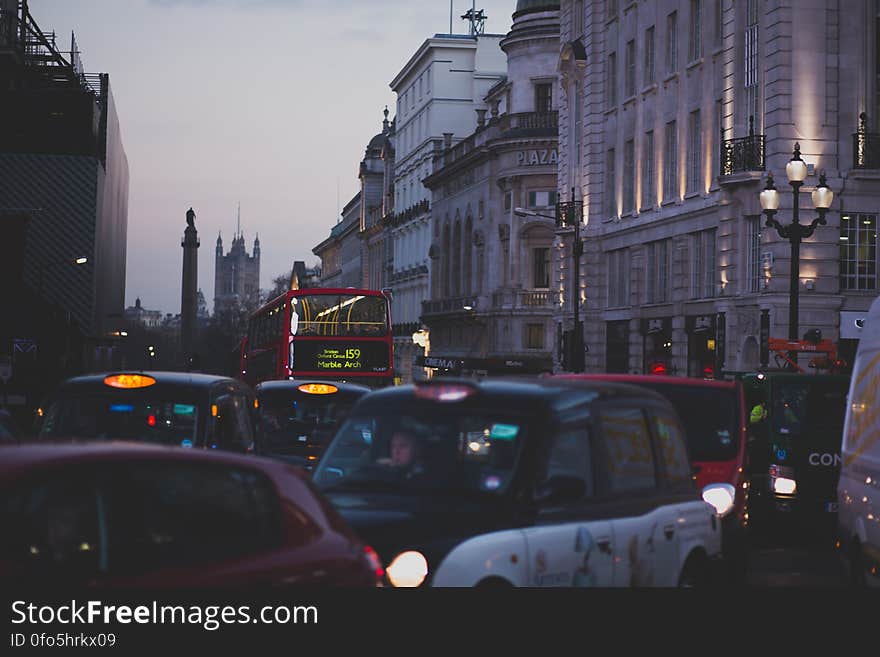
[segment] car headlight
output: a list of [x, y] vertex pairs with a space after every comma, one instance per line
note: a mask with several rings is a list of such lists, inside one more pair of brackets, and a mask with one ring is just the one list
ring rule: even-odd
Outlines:
[[796, 480], [785, 477], [778, 477], [773, 480], [773, 491], [778, 494], [793, 495], [796, 491]]
[[423, 554], [417, 551], [406, 551], [396, 556], [386, 568], [386, 573], [391, 584], [396, 587], [417, 587], [422, 584], [426, 577], [428, 572], [428, 566], [427, 561]]
[[735, 489], [731, 484], [725, 483], [713, 483], [704, 487], [702, 491], [702, 496], [703, 500], [715, 507], [718, 516], [722, 517], [729, 513], [733, 508], [735, 496]]
[[792, 495], [796, 492], [796, 481], [794, 477], [794, 471], [791, 467], [774, 464], [770, 466], [769, 470], [770, 480], [770, 487], [775, 494]]

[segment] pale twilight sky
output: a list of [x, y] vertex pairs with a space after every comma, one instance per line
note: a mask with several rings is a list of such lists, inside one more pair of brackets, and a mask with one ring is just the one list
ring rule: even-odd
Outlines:
[[[181, 242], [188, 208], [194, 208], [200, 241], [198, 282], [212, 308], [214, 289], [214, 247], [219, 230], [227, 252], [236, 226], [237, 203], [241, 203], [241, 223], [249, 254], [257, 232], [261, 241], [261, 288], [299, 259], [310, 266], [319, 261], [310, 250], [328, 235], [342, 207], [358, 190], [357, 170], [369, 139], [381, 130], [382, 111], [387, 103], [393, 119], [395, 98], [388, 84], [427, 37], [449, 31], [450, 0], [33, 0], [29, 0], [30, 12], [44, 33], [55, 31], [60, 51], [70, 50], [70, 32], [74, 31], [86, 73], [109, 73], [130, 170], [126, 292], [126, 307], [140, 297], [143, 307], [176, 313], [180, 311], [182, 256]], [[486, 33], [507, 33], [517, 0], [483, 0], [475, 4], [487, 14]], [[469, 26], [459, 17], [472, 6], [472, 0], [454, 0], [453, 33], [466, 34]]]

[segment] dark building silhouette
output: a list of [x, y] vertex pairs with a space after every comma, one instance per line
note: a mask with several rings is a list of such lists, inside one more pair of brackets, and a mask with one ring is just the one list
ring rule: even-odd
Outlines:
[[181, 306], [181, 346], [184, 357], [188, 359], [193, 356], [196, 342], [198, 302], [198, 249], [200, 244], [194, 222], [195, 214], [191, 207], [186, 214], [187, 225], [181, 245], [183, 249], [182, 295]]
[[84, 368], [95, 369], [113, 366], [114, 343], [107, 335], [122, 318], [124, 305], [129, 172], [108, 74], [85, 74], [75, 39], [71, 37], [70, 51], [61, 51], [53, 33], [40, 30], [24, 0], [0, 0], [0, 215], [27, 214], [20, 282], [45, 305], [64, 312], [86, 338]]
[[215, 315], [224, 305], [245, 302], [258, 302], [260, 291], [260, 243], [258, 234], [254, 242], [253, 249], [253, 255], [248, 255], [243, 234], [239, 233], [233, 238], [231, 250], [224, 256], [222, 238], [218, 233], [215, 252], [215, 286], [214, 309]]

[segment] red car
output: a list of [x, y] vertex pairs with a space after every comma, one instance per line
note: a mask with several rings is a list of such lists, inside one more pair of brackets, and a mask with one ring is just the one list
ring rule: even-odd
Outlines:
[[664, 395], [672, 404], [684, 425], [690, 460], [695, 474], [696, 485], [703, 493], [703, 498], [714, 506], [722, 520], [724, 548], [724, 555], [731, 567], [731, 575], [738, 580], [744, 578], [747, 565], [748, 542], [747, 538], [748, 512], [747, 414], [744, 390], [740, 381], [714, 380], [648, 375], [604, 374], [563, 374], [557, 378], [615, 381], [643, 386]]
[[0, 583], [142, 588], [322, 586], [341, 587], [373, 587], [383, 575], [376, 553], [361, 542], [314, 487], [304, 472], [278, 461], [223, 452], [207, 452], [135, 443], [106, 442], [78, 444], [36, 444], [0, 447]]

